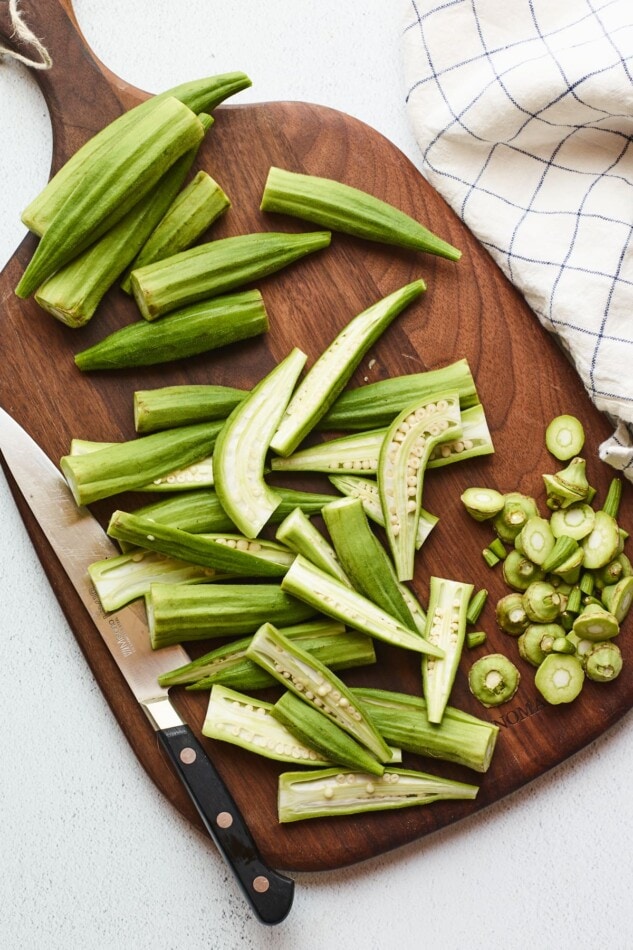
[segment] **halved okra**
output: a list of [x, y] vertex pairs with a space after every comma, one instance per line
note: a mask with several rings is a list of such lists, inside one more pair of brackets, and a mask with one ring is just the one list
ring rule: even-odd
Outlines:
[[121, 555], [94, 562], [87, 569], [103, 609], [107, 612], [117, 610], [126, 604], [147, 594], [152, 583], [159, 582], [169, 584], [196, 583], [206, 583], [216, 580], [228, 580], [227, 575], [213, 568], [204, 567], [154, 551], [136, 549]]
[[369, 240], [405, 247], [434, 254], [456, 261], [461, 258], [461, 251], [435, 235], [416, 220], [392, 205], [368, 193], [336, 180], [293, 172], [273, 166], [269, 171], [261, 202], [261, 210], [283, 213]]
[[421, 636], [356, 591], [351, 589], [312, 564], [298, 554], [282, 581], [282, 589], [311, 606], [316, 610], [380, 640], [403, 648], [440, 657], [444, 654], [441, 649], [428, 642]]
[[329, 760], [288, 730], [282, 721], [272, 715], [273, 704], [260, 699], [256, 699], [217, 684], [211, 690], [205, 717], [201, 731], [208, 738], [227, 742], [268, 758], [283, 762], [295, 762], [312, 766], [328, 764]]
[[[164, 474], [158, 475], [149, 482], [132, 489], [142, 493], [181, 493], [187, 491], [212, 487], [214, 483], [212, 458], [211, 454], [204, 457], [194, 462], [175, 469], [171, 469]], [[71, 441], [70, 456], [74, 457], [96, 452], [106, 448], [112, 448], [123, 443], [103, 442], [98, 442], [76, 438]]]
[[282, 627], [298, 623], [313, 617], [318, 611], [282, 590], [279, 584], [258, 583], [250, 584], [171, 585], [154, 583], [146, 597], [146, 607], [152, 648], [188, 641], [218, 637], [245, 636], [254, 633], [263, 623], [270, 621]]
[[261, 294], [256, 290], [222, 296], [200, 302], [171, 313], [159, 321], [151, 323], [139, 320], [120, 328], [88, 348], [77, 353], [74, 358], [76, 366], [83, 371], [108, 370], [161, 364], [198, 355], [267, 332], [269, 328], [268, 315]]
[[295, 642], [283, 636], [272, 623], [265, 623], [256, 631], [245, 655], [263, 667], [280, 682], [334, 722], [366, 748], [381, 762], [389, 762], [392, 754], [387, 744], [374, 726], [360, 709], [349, 688], [329, 669], [312, 655], [298, 646]]
[[229, 291], [275, 272], [309, 254], [328, 247], [331, 236], [329, 232], [302, 233], [298, 234], [262, 232], [224, 238], [209, 242], [132, 271], [131, 276], [132, 291], [142, 316], [148, 320], [153, 320], [169, 312]]
[[72, 155], [22, 213], [22, 221], [32, 232], [42, 235], [64, 203], [72, 194], [77, 183], [88, 174], [97, 174], [101, 158], [109, 152], [125, 130], [136, 125], [143, 114], [153, 109], [156, 100], [171, 97], [178, 99], [195, 113], [210, 112], [228, 97], [250, 86], [252, 82], [246, 74], [236, 71], [186, 82], [156, 95], [124, 113], [93, 136]]
[[423, 698], [392, 691], [369, 688], [354, 688], [353, 692], [386, 740], [411, 753], [453, 762], [483, 773], [489, 769], [500, 728], [493, 723], [478, 718], [451, 706], [446, 707], [440, 724], [430, 723], [427, 712], [427, 704]]
[[427, 706], [427, 715], [431, 723], [440, 723], [451, 693], [463, 647], [467, 621], [467, 612], [474, 585], [431, 575], [425, 636], [428, 641], [441, 648], [444, 653], [444, 658], [424, 657], [422, 661], [423, 690]]
[[385, 769], [384, 765], [362, 745], [332, 719], [288, 689], [271, 708], [271, 715], [285, 726], [291, 734], [307, 745], [310, 744], [321, 756], [327, 762], [365, 771], [375, 775], [382, 775]]
[[236, 576], [247, 577], [282, 577], [292, 562], [293, 554], [286, 548], [267, 541], [254, 541], [248, 538], [226, 534], [194, 534], [144, 517], [121, 511], [115, 511], [111, 517], [107, 530], [110, 537], [192, 563]]
[[129, 293], [131, 289], [130, 275], [131, 270], [170, 256], [188, 248], [230, 207], [231, 201], [217, 182], [205, 170], [200, 170], [188, 185], [171, 201], [164, 214], [141, 247], [131, 264], [128, 272], [121, 284], [122, 289]]
[[280, 523], [275, 535], [278, 541], [284, 544], [296, 554], [301, 554], [318, 567], [339, 580], [343, 584], [351, 587], [352, 584], [340, 562], [335, 550], [308, 517], [300, 508], [296, 508]]
[[[379, 525], [384, 527], [384, 518], [377, 483], [368, 477], [349, 475], [336, 475], [330, 476], [329, 480], [343, 495], [360, 500], [367, 517]], [[418, 523], [415, 546], [419, 550], [439, 520], [437, 516], [433, 515], [425, 509], [421, 508]]]
[[[245, 656], [252, 637], [246, 637], [217, 648], [190, 662], [159, 677], [159, 683], [163, 686], [184, 685], [190, 689], [199, 690], [208, 689], [215, 683], [245, 691], [261, 689], [276, 685], [276, 679], [261, 667]], [[279, 629], [283, 635], [293, 640], [332, 670], [347, 669], [376, 663], [376, 656], [372, 638], [347, 628], [342, 623], [326, 618], [306, 622]]]
[[115, 444], [108, 444], [103, 448], [80, 455], [67, 455], [61, 459], [60, 466], [78, 505], [87, 505], [97, 500], [125, 491], [133, 491], [178, 468], [197, 462], [211, 454], [222, 423], [214, 422], [168, 430]]
[[[151, 191], [135, 204], [121, 220], [103, 234], [101, 238], [55, 273], [38, 288], [35, 294], [36, 302], [45, 310], [67, 325], [76, 327], [85, 325], [92, 317], [106, 292], [117, 280], [145, 242], [176, 196], [184, 181], [198, 152], [197, 146], [184, 154], [168, 169]], [[214, 120], [209, 116], [198, 116], [206, 132]]]
[[364, 355], [399, 314], [425, 291], [426, 286], [422, 280], [418, 280], [403, 287], [374, 304], [352, 319], [337, 335], [312, 366], [295, 391], [282, 416], [278, 427], [271, 441], [271, 449], [283, 456], [290, 455], [331, 406], [350, 378]]
[[72, 193], [46, 229], [15, 290], [18, 297], [28, 297], [48, 278], [93, 243], [122, 218], [142, 197], [148, 193], [177, 159], [200, 142], [205, 131], [198, 118], [189, 108], [173, 97], [155, 100], [132, 127], [126, 128], [116, 141], [116, 145], [102, 155], [97, 168], [77, 182]]
[[454, 393], [447, 393], [430, 400], [424, 400], [405, 409], [390, 426], [380, 451], [377, 475], [386, 533], [399, 581], [411, 580], [414, 572], [415, 545], [426, 464], [433, 448], [442, 441], [453, 439], [461, 432], [459, 397]]
[[256, 537], [281, 502], [281, 496], [264, 481], [264, 470], [270, 441], [292, 392], [307, 356], [295, 347], [285, 359], [257, 384], [248, 396], [233, 410], [223, 426], [215, 445], [213, 466], [216, 491], [223, 507], [242, 533], [249, 537]]
[[479, 790], [476, 786], [410, 770], [388, 768], [381, 777], [372, 776], [367, 773], [331, 768], [321, 770], [283, 773], [279, 778], [278, 795], [278, 816], [281, 823], [313, 818], [355, 814], [430, 804], [438, 800], [456, 799], [474, 800]]
[[182, 384], [135, 391], [133, 398], [134, 423], [136, 431], [140, 434], [146, 434], [168, 428], [227, 418], [231, 411], [248, 395], [248, 391], [229, 386], [208, 384]]
[[345, 498], [323, 507], [322, 516], [331, 538], [340, 564], [356, 590], [398, 620], [408, 629], [418, 629], [403, 591], [404, 586], [397, 579], [393, 565], [386, 551], [370, 527], [359, 499]]
[[389, 426], [395, 417], [407, 406], [418, 400], [448, 391], [457, 392], [460, 398], [460, 408], [464, 410], [478, 404], [479, 400], [474, 379], [467, 360], [461, 359], [441, 368], [397, 377], [390, 377], [343, 392], [318, 424], [319, 429], [350, 431], [362, 431]]

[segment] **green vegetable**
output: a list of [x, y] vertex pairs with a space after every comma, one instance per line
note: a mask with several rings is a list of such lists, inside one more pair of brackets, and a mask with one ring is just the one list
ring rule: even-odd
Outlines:
[[517, 636], [523, 632], [529, 623], [529, 619], [527, 615], [522, 595], [519, 593], [514, 593], [503, 596], [497, 603], [496, 608], [496, 617], [497, 623], [500, 629], [512, 636]]
[[554, 649], [554, 645], [557, 639], [561, 638], [565, 639], [565, 630], [560, 624], [552, 623], [530, 623], [519, 637], [517, 642], [520, 656], [532, 665], [538, 667], [549, 653]]
[[474, 625], [478, 622], [479, 618], [488, 598], [488, 591], [485, 589], [481, 589], [472, 595], [472, 596], [468, 604], [466, 619], [468, 623]]
[[155, 99], [135, 124], [117, 137], [116, 144], [101, 156], [98, 166], [78, 181], [69, 197], [46, 229], [15, 291], [19, 297], [27, 298], [46, 280], [95, 241], [122, 218], [143, 196], [147, 194], [179, 157], [199, 143], [204, 135], [204, 128], [194, 113], [175, 98]]
[[605, 511], [596, 511], [594, 525], [591, 532], [581, 541], [584, 552], [584, 568], [591, 570], [601, 568], [614, 558], [618, 552], [620, 540], [618, 525], [614, 518]]
[[265, 622], [270, 621], [282, 627], [292, 625], [314, 617], [316, 613], [314, 609], [283, 591], [278, 584], [257, 583], [252, 584], [171, 585], [154, 583], [146, 597], [146, 607], [151, 643], [154, 648], [182, 642], [217, 637], [233, 637], [251, 635]]
[[267, 332], [269, 328], [268, 316], [260, 291], [253, 290], [203, 301], [173, 313], [154, 323], [141, 320], [121, 328], [87, 349], [75, 354], [75, 364], [84, 371], [154, 365], [190, 357]]
[[610, 682], [619, 676], [622, 670], [623, 664], [621, 652], [618, 646], [612, 642], [594, 644], [593, 648], [587, 655], [584, 669], [587, 676], [592, 681], [601, 683]]
[[264, 623], [256, 632], [246, 652], [246, 656], [256, 662], [288, 688], [316, 709], [333, 720], [337, 725], [373, 754], [382, 763], [390, 761], [391, 753], [384, 740], [359, 706], [351, 691], [335, 674], [306, 651], [301, 649], [295, 642], [284, 636], [270, 623]]
[[[70, 261], [41, 285], [35, 293], [36, 303], [64, 323], [73, 327], [83, 326], [91, 319], [103, 297], [132, 260], [164, 213], [182, 185], [198, 151], [196, 147], [185, 152], [165, 173], [151, 191], [135, 204], [120, 221], [104, 233], [100, 239]], [[213, 121], [210, 116], [198, 116], [206, 132]]]
[[219, 434], [214, 453], [214, 474], [216, 489], [223, 508], [242, 533], [248, 537], [256, 537], [281, 502], [281, 495], [264, 481], [264, 471], [270, 442], [307, 356], [296, 348], [256, 385], [249, 395], [233, 410]]
[[620, 628], [616, 617], [599, 604], [588, 604], [573, 622], [573, 631], [576, 636], [596, 642], [608, 640], [618, 635]]
[[616, 619], [620, 624], [625, 619], [633, 602], [633, 578], [631, 575], [624, 577], [615, 584], [604, 588], [602, 592], [602, 602], [607, 609]]
[[321, 766], [329, 763], [310, 744], [300, 740], [277, 718], [272, 715], [273, 705], [260, 699], [255, 699], [217, 684], [211, 690], [207, 709], [201, 732], [209, 738], [227, 742], [277, 761], [299, 763], [314, 766]]
[[279, 525], [276, 532], [276, 538], [296, 554], [301, 554], [322, 570], [336, 578], [342, 583], [351, 587], [351, 583], [345, 572], [333, 547], [300, 509], [296, 507]]
[[396, 646], [439, 657], [443, 656], [443, 651], [430, 643], [369, 600], [316, 567], [299, 554], [283, 579], [282, 589], [324, 614], [345, 623], [362, 632]]
[[466, 633], [466, 645], [470, 650], [484, 644], [487, 640], [487, 635], [485, 631], [475, 631]]
[[562, 597], [551, 584], [545, 581], [533, 581], [523, 593], [522, 598], [525, 611], [530, 621], [537, 623], [548, 623], [556, 620], [562, 609]]
[[547, 520], [537, 516], [531, 516], [526, 521], [515, 539], [515, 546], [518, 551], [526, 556], [532, 563], [542, 566], [548, 558], [555, 544], [555, 540]]
[[529, 518], [538, 516], [538, 509], [534, 499], [519, 492], [509, 492], [504, 495], [504, 505], [502, 509], [493, 519], [493, 527], [501, 540], [507, 543], [513, 543], [515, 539]]
[[405, 581], [413, 578], [417, 524], [421, 506], [425, 468], [431, 451], [438, 443], [454, 437], [460, 430], [459, 396], [453, 393], [447, 393], [436, 398], [412, 405], [398, 415], [388, 430], [380, 450], [378, 466], [378, 483], [387, 537], [399, 581]]
[[179, 468], [203, 459], [211, 453], [222, 424], [216, 422], [178, 428], [119, 443], [109, 445], [82, 455], [68, 455], [61, 459], [60, 466], [78, 505], [87, 505], [97, 500], [125, 491], [140, 489], [148, 483]]
[[166, 90], [124, 113], [91, 138], [72, 155], [22, 213], [22, 221], [32, 231], [41, 235], [72, 194], [78, 182], [87, 175], [98, 171], [102, 159], [119, 140], [123, 132], [137, 126], [140, 118], [153, 109], [156, 100], [172, 97], [184, 103], [195, 114], [211, 112], [227, 98], [252, 85], [250, 79], [243, 72], [232, 72], [191, 81]]
[[577, 503], [565, 508], [553, 512], [550, 521], [550, 527], [555, 538], [565, 535], [579, 541], [586, 537], [592, 531], [595, 520], [595, 511], [590, 505], [583, 503]]
[[153, 320], [172, 311], [229, 291], [275, 272], [305, 256], [328, 246], [330, 242], [330, 232], [294, 234], [263, 232], [224, 238], [194, 247], [135, 270], [131, 274], [132, 290], [142, 316], [148, 320]]
[[532, 582], [544, 579], [545, 573], [541, 567], [535, 564], [527, 557], [516, 549], [509, 552], [503, 563], [503, 577], [507, 585], [517, 591], [525, 591]]
[[423, 691], [427, 705], [427, 715], [431, 723], [440, 723], [453, 686], [464, 642], [466, 628], [468, 607], [473, 591], [473, 585], [442, 578], [431, 576], [429, 599], [425, 637], [429, 642], [442, 650], [445, 655], [441, 658], [429, 656], [422, 658], [422, 669]]
[[509, 701], [516, 694], [520, 681], [520, 674], [518, 670], [510, 660], [501, 654], [490, 654], [477, 660], [469, 670], [468, 679], [470, 691], [485, 707], [493, 707]]
[[554, 705], [572, 702], [581, 692], [584, 680], [584, 672], [580, 660], [574, 655], [551, 653], [541, 663], [535, 675], [535, 685], [539, 692], [547, 702]]
[[466, 510], [471, 517], [478, 521], [485, 521], [499, 513], [504, 508], [504, 498], [502, 494], [494, 489], [479, 487], [470, 487], [463, 492], [461, 496], [461, 500]]
[[371, 753], [325, 714], [290, 691], [286, 691], [272, 707], [271, 715], [285, 726], [290, 733], [306, 744], [310, 744], [319, 754], [326, 761], [381, 776], [386, 768]]
[[[170, 204], [166, 212], [142, 246], [131, 265], [130, 271], [170, 256], [188, 248], [230, 207], [231, 202], [217, 182], [206, 171], [199, 171], [189, 184]], [[127, 292], [132, 291], [129, 273], [120, 286]]]
[[543, 478], [547, 492], [547, 506], [553, 510], [565, 508], [574, 503], [581, 503], [590, 499], [594, 491], [588, 483], [586, 475], [586, 461], [580, 457], [574, 457], [566, 468], [555, 475], [544, 474]]
[[562, 535], [557, 538], [548, 555], [542, 563], [542, 568], [546, 573], [553, 572], [557, 572], [560, 568], [569, 563], [569, 559], [575, 555], [579, 547], [578, 542], [566, 535]]
[[226, 418], [230, 413], [247, 395], [247, 391], [227, 386], [217, 385], [184, 384], [145, 390], [137, 390], [134, 394], [134, 420], [136, 430], [140, 435], [169, 428]]
[[461, 252], [431, 232], [408, 215], [387, 203], [365, 192], [334, 180], [292, 172], [272, 166], [269, 172], [262, 198], [261, 209], [298, 217], [325, 227], [374, 241], [406, 247], [438, 255], [456, 261], [460, 259]]
[[553, 419], [547, 427], [545, 435], [546, 446], [553, 456], [561, 461], [570, 459], [581, 451], [585, 440], [584, 430], [578, 419], [571, 415], [565, 414]]
[[449, 391], [459, 393], [460, 407], [463, 411], [479, 403], [476, 387], [467, 359], [462, 359], [440, 368], [420, 373], [388, 378], [343, 392], [318, 424], [319, 429], [350, 431], [362, 431], [389, 426], [395, 417], [410, 404]]
[[427, 705], [424, 699], [406, 694], [384, 690], [367, 688], [354, 688], [353, 692], [386, 740], [410, 753], [454, 762], [480, 772], [486, 772], [490, 765], [499, 731], [498, 726], [450, 706], [445, 708], [441, 724], [430, 723], [427, 713]]
[[476, 786], [440, 778], [420, 772], [390, 768], [386, 769], [382, 777], [370, 777], [365, 773], [332, 768], [324, 770], [283, 773], [279, 778], [278, 801], [278, 816], [281, 823], [319, 817], [326, 817], [400, 808], [428, 804], [438, 800], [455, 799], [474, 799], [479, 791]]
[[609, 487], [603, 506], [602, 510], [614, 518], [618, 517], [619, 508], [622, 494], [622, 479], [618, 477], [614, 477], [611, 481]]
[[283, 456], [290, 455], [331, 406], [350, 378], [367, 351], [401, 312], [405, 308], [425, 291], [426, 287], [421, 279], [403, 287], [368, 308], [348, 322], [319, 357], [299, 385], [285, 409], [278, 427], [271, 441], [271, 449]]

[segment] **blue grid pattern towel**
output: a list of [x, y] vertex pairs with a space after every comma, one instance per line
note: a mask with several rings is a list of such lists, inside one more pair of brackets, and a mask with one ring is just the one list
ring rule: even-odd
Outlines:
[[409, 116], [422, 153], [424, 175], [474, 233], [526, 299], [545, 328], [556, 333], [569, 354], [594, 404], [612, 419], [615, 432], [600, 448], [600, 456], [633, 480], [633, 3], [625, 0], [402, 0], [404, 19], [403, 48]]

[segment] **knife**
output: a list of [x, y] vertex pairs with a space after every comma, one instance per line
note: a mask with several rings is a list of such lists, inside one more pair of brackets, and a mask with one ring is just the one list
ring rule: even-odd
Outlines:
[[211, 837], [230, 867], [257, 917], [266, 924], [277, 924], [286, 917], [291, 907], [294, 893], [294, 881], [269, 868], [262, 860], [246, 824], [226, 786], [190, 728], [183, 722], [168, 696], [168, 691], [157, 684], [157, 676], [190, 661], [186, 652], [178, 645], [153, 651], [142, 606], [133, 603], [114, 613], [104, 613], [87, 571], [89, 563], [119, 554], [118, 550], [88, 510], [78, 507], [64, 478], [40, 447], [10, 415], [0, 408], [0, 450], [15, 482], [72, 583], [132, 692], [146, 714], [162, 746], [189, 795]]

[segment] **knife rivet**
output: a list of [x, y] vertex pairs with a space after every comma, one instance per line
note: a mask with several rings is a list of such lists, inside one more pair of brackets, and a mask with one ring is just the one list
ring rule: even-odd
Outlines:
[[258, 893], [265, 893], [269, 889], [270, 885], [269, 879], [264, 876], [257, 876], [253, 881], [253, 889]]
[[228, 828], [232, 825], [233, 821], [233, 817], [230, 813], [226, 812], [219, 812], [216, 818], [216, 822], [219, 827], [224, 828]]
[[180, 759], [184, 764], [189, 765], [193, 763], [196, 759], [196, 753], [194, 749], [190, 747], [186, 747], [181, 750], [179, 755]]

